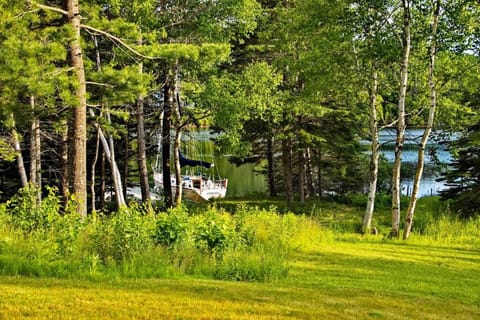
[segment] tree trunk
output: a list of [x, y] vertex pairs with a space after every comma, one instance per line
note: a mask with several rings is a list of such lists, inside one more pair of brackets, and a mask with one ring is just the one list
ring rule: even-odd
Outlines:
[[19, 138], [18, 133], [16, 129], [15, 119], [13, 114], [11, 114], [12, 123], [12, 127], [11, 132], [15, 153], [16, 151], [17, 167], [20, 178], [21, 186], [24, 187], [28, 184], [28, 179], [25, 167]]
[[[144, 97], [138, 97], [137, 102], [136, 109], [137, 131], [137, 142], [138, 146], [137, 155], [137, 160], [139, 171], [140, 186], [141, 188], [142, 201], [150, 206], [150, 191], [148, 179], [148, 173], [146, 156], [146, 152], [144, 120]], [[143, 66], [140, 62], [139, 68], [139, 72], [142, 73]]]
[[418, 152], [417, 167], [416, 173], [413, 185], [412, 193], [406, 215], [403, 238], [405, 240], [409, 238], [412, 226], [416, 206], [417, 198], [424, 167], [424, 158], [425, 150], [433, 125], [435, 116], [437, 101], [437, 95], [434, 76], [437, 45], [436, 46], [437, 37], [437, 33], [440, 11], [440, 0], [434, 1], [432, 29], [431, 42], [429, 58], [429, 76], [430, 98], [430, 103], [429, 114], [426, 127], [422, 137]]
[[[93, 125], [95, 125], [100, 141], [102, 144], [103, 151], [108, 162], [109, 162], [112, 174], [112, 178], [114, 186], [116, 203], [119, 208], [127, 205], [124, 195], [121, 176], [115, 157], [113, 139], [110, 135], [107, 140], [101, 128], [97, 122]], [[90, 113], [93, 117], [94, 115], [93, 111], [90, 108]], [[110, 121], [109, 117], [106, 118]]]
[[60, 160], [62, 169], [60, 177], [61, 191], [63, 202], [63, 206], [66, 207], [68, 203], [70, 196], [70, 173], [71, 167], [69, 164], [70, 146], [69, 131], [70, 129], [67, 121], [63, 121], [63, 130], [61, 133], [61, 139], [62, 143], [61, 148], [61, 156]]
[[376, 100], [378, 84], [378, 74], [375, 69], [372, 76], [372, 85], [370, 91], [370, 129], [372, 145], [371, 146], [371, 154], [369, 172], [369, 190], [367, 204], [362, 224], [362, 229], [363, 233], [370, 233], [375, 201], [377, 185], [378, 173], [379, 149], [379, 138], [377, 112], [377, 100]]
[[112, 178], [114, 185], [116, 200], [118, 207], [126, 206], [126, 202], [124, 196], [124, 191], [122, 181], [122, 177], [115, 158], [113, 137], [109, 135], [108, 142], [100, 127], [98, 127], [100, 136], [100, 140], [101, 140], [106, 159], [109, 162], [112, 173]]
[[[30, 157], [31, 161], [30, 170], [30, 180], [33, 185], [38, 188], [37, 198], [38, 202], [41, 202], [42, 194], [42, 186], [41, 163], [41, 139], [40, 122], [38, 118], [34, 116], [31, 127], [30, 148]], [[35, 111], [35, 97], [31, 95], [30, 99], [30, 103], [33, 114]]]
[[[119, 170], [118, 165], [115, 159], [115, 154], [114, 141], [111, 135], [108, 136], [108, 142], [99, 124], [97, 122], [96, 124], [98, 139], [102, 142], [102, 146], [103, 154], [107, 159], [110, 165], [114, 186], [116, 202], [118, 207], [126, 206], [126, 203], [124, 190], [126, 190], [122, 184], [122, 178]], [[97, 36], [92, 36], [94, 42], [96, 55], [96, 64], [97, 70], [100, 74], [102, 71], [102, 66], [100, 52], [98, 45]], [[111, 119], [110, 114], [107, 109], [105, 115], [106, 113], [107, 122], [111, 125]], [[94, 165], [92, 165], [92, 180], [95, 181], [95, 174]], [[90, 114], [93, 118], [95, 116], [94, 112], [90, 108]], [[94, 198], [94, 182], [92, 182], [93, 188], [92, 198]], [[93, 204], [96, 199], [92, 199]], [[96, 162], [97, 153], [94, 161]], [[104, 107], [102, 104], [102, 113]]]
[[317, 173], [318, 189], [318, 193], [319, 199], [322, 199], [323, 195], [323, 188], [322, 169], [322, 153], [320, 148], [319, 146], [318, 153], [318, 164]]
[[100, 182], [99, 195], [100, 201], [99, 208], [102, 209], [105, 207], [106, 183], [106, 178], [105, 180], [106, 174], [105, 175], [106, 167], [106, 157], [102, 147], [101, 157], [100, 172]]
[[179, 72], [178, 61], [175, 65], [174, 88], [174, 99], [173, 106], [174, 110], [173, 115], [175, 127], [175, 137], [173, 150], [174, 152], [174, 160], [176, 183], [175, 202], [175, 206], [180, 206], [182, 201], [182, 191], [183, 191], [181, 170], [180, 159], [180, 152], [182, 132], [183, 128], [181, 111], [182, 107], [180, 97], [180, 85]]
[[180, 161], [180, 156], [179, 154], [182, 132], [180, 128], [178, 128], [175, 132], [175, 137], [173, 151], [174, 149], [174, 159], [176, 183], [175, 202], [175, 206], [180, 206], [182, 202], [182, 181]]
[[294, 199], [293, 193], [292, 164], [292, 142], [290, 137], [287, 137], [282, 140], [282, 156], [283, 168], [284, 178], [283, 176], [284, 182], [285, 196], [286, 198], [287, 206], [292, 206]]
[[315, 192], [314, 180], [312, 166], [312, 158], [311, 151], [310, 147], [307, 147], [306, 152], [306, 173], [307, 191], [306, 198], [308, 198], [312, 196]]
[[298, 182], [299, 192], [299, 199], [302, 204], [305, 202], [305, 189], [306, 185], [305, 180], [305, 164], [306, 166], [305, 152], [304, 150], [300, 148], [298, 152], [299, 160], [299, 178]]
[[91, 194], [91, 208], [92, 212], [96, 212], [96, 197], [95, 186], [96, 174], [96, 170], [95, 170], [99, 154], [100, 137], [99, 130], [97, 129], [95, 148], [95, 152], [93, 161], [91, 165], [91, 186], [90, 190]]
[[270, 196], [275, 198], [276, 194], [275, 178], [274, 165], [274, 139], [273, 135], [267, 138], [267, 149], [268, 177], [268, 181]]
[[87, 216], [87, 174], [86, 143], [87, 139], [86, 122], [86, 111], [87, 107], [86, 98], [86, 85], [83, 58], [81, 47], [80, 34], [81, 17], [79, 7], [79, 0], [66, 0], [65, 2], [68, 13], [68, 21], [71, 25], [73, 33], [73, 37], [69, 45], [70, 62], [71, 66], [74, 70], [77, 82], [75, 93], [77, 100], [77, 104], [74, 108], [73, 131], [73, 155], [72, 164], [73, 194], [77, 203], [77, 212], [83, 216]]
[[162, 167], [164, 194], [164, 202], [166, 207], [169, 208], [173, 206], [172, 195], [171, 177], [170, 162], [170, 140], [171, 118], [173, 99], [171, 81], [170, 76], [167, 70], [165, 77], [165, 82], [163, 90], [164, 101], [163, 102], [163, 111], [162, 134]]
[[408, 72], [411, 36], [410, 31], [411, 20], [410, 11], [410, 0], [403, 0], [403, 32], [402, 43], [403, 49], [402, 62], [400, 76], [399, 98], [398, 105], [398, 116], [396, 130], [395, 157], [392, 176], [392, 228], [390, 236], [395, 237], [399, 237], [400, 219], [400, 204], [401, 192], [400, 188], [401, 166], [403, 146], [405, 137], [406, 124], [405, 119], [405, 102], [408, 79]]

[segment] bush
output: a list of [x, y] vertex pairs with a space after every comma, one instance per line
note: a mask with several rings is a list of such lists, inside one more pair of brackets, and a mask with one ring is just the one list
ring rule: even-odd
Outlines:
[[38, 188], [28, 185], [20, 190], [19, 193], [6, 202], [6, 208], [10, 215], [10, 219], [13, 225], [26, 233], [30, 233], [36, 231], [47, 231], [54, 225], [59, 213], [60, 205], [60, 200], [56, 193], [56, 188], [48, 188], [48, 196], [44, 198], [40, 204], [38, 202]]
[[87, 240], [89, 245], [87, 249], [89, 254], [97, 254], [103, 262], [106, 263], [111, 260], [115, 261], [116, 263], [124, 261], [141, 252], [148, 249], [154, 245], [155, 219], [152, 215], [145, 215], [134, 208], [120, 210], [110, 216], [101, 216], [90, 224], [89, 235]]
[[158, 214], [157, 219], [155, 233], [154, 238], [156, 243], [165, 246], [170, 246], [176, 243], [181, 241], [185, 241], [187, 237], [188, 223], [188, 217], [187, 210], [183, 208], [171, 208], [167, 212]]
[[224, 250], [225, 250], [236, 245], [237, 238], [237, 234], [234, 222], [231, 215], [218, 211], [212, 208], [210, 208], [203, 214], [193, 217], [192, 221], [193, 225], [192, 226], [193, 238], [197, 248], [202, 251], [216, 254], [217, 256], [221, 256]]

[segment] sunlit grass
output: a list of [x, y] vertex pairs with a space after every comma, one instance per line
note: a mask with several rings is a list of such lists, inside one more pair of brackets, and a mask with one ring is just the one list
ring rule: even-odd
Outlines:
[[291, 259], [291, 271], [284, 280], [262, 283], [228, 282], [186, 278], [170, 279], [89, 281], [4, 277], [0, 277], [0, 319], [23, 318], [48, 319], [52, 318], [73, 319], [216, 319], [429, 319], [480, 319], [480, 253], [476, 251], [416, 244], [406, 245], [399, 241], [384, 241], [376, 238], [353, 240], [347, 237], [342, 241], [319, 241], [297, 252]]
[[[418, 216], [422, 219], [408, 241], [388, 238], [388, 209], [381, 207], [376, 213], [376, 222], [381, 232], [378, 236], [355, 233], [363, 211], [359, 205], [328, 202], [309, 202], [294, 209], [303, 214], [296, 215], [276, 206], [277, 202], [231, 203], [232, 215], [226, 213], [224, 204], [217, 203], [218, 208], [209, 207], [192, 215], [164, 216], [161, 224], [152, 224], [138, 216], [120, 216], [84, 227], [86, 231], [73, 241], [72, 253], [64, 258], [56, 252], [70, 247], [53, 247], [53, 242], [65, 239], [49, 232], [26, 235], [11, 228], [8, 221], [0, 221], [0, 269], [6, 275], [27, 275], [31, 276], [0, 276], [0, 319], [248, 319], [480, 319], [480, 220], [460, 221], [439, 211], [438, 200], [432, 198], [420, 201]], [[165, 245], [172, 239], [165, 232], [153, 233], [163, 245], [155, 245], [130, 236], [144, 226], [148, 227], [143, 232], [145, 237], [151, 225], [161, 231], [184, 227], [188, 221], [197, 236], [170, 246]], [[225, 242], [224, 250], [210, 252], [199, 240], [219, 239]], [[139, 249], [127, 252], [126, 259], [110, 260], [116, 253], [114, 244], [125, 250], [136, 244]], [[63, 226], [76, 226], [75, 220], [63, 220], [58, 235], [65, 235]], [[243, 241], [251, 247], [228, 246], [230, 240]], [[103, 242], [94, 241], [84, 248], [88, 239], [104, 239]], [[88, 251], [98, 246], [104, 251]], [[213, 278], [244, 281], [220, 281]], [[54, 265], [60, 273], [51, 272]], [[97, 253], [107, 253], [104, 258]]]

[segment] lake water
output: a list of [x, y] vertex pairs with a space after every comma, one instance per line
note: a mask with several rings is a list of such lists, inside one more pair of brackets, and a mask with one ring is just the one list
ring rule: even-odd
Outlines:
[[[212, 136], [207, 129], [193, 132], [191, 142], [184, 143], [183, 152], [189, 157], [202, 159], [206, 161], [214, 162], [215, 166], [210, 169], [203, 169], [202, 173], [212, 176], [220, 177], [229, 179], [227, 197], [242, 196], [267, 192], [267, 187], [265, 176], [256, 172], [262, 169], [252, 164], [237, 166], [229, 162], [227, 156], [214, 156], [214, 146], [211, 140]], [[433, 173], [434, 160], [431, 154], [427, 150], [425, 158], [425, 169], [419, 192], [419, 196], [434, 195], [446, 187], [442, 182], [437, 182], [438, 174]], [[423, 133], [423, 129], [409, 129], [406, 133], [405, 146], [402, 157], [402, 168], [409, 167], [412, 172], [416, 166], [417, 158], [417, 147]], [[394, 157], [395, 129], [386, 129], [381, 131], [379, 139], [382, 145], [381, 152], [389, 162], [393, 163]], [[434, 139], [430, 139], [427, 149], [435, 148], [435, 155], [441, 164], [447, 164], [452, 161], [452, 157], [445, 145]], [[411, 193], [413, 182], [413, 177], [403, 177], [401, 184], [402, 193], [407, 195]], [[363, 144], [369, 144], [365, 140]]]
[[[448, 142], [459, 137], [456, 135], [440, 138], [439, 134], [433, 133], [430, 137], [425, 155], [425, 170], [420, 185], [419, 196], [435, 195], [440, 191], [446, 188], [445, 183], [436, 181], [439, 177], [438, 166], [435, 167], [436, 164], [448, 165], [452, 160], [452, 154], [447, 150]], [[402, 168], [409, 167], [410, 171], [415, 170], [417, 164], [418, 154], [418, 146], [422, 135], [425, 129], [407, 129], [404, 147], [402, 154]], [[395, 155], [394, 153], [395, 137], [396, 133], [395, 129], [385, 129], [380, 132], [379, 139], [382, 146], [381, 152], [389, 163], [393, 163]], [[413, 176], [409, 177], [403, 177], [401, 184], [402, 194], [409, 195], [411, 194], [413, 183]], [[437, 161], [435, 164], [435, 157]]]
[[[195, 158], [214, 163], [214, 167], [207, 169], [201, 169], [203, 174], [216, 177], [227, 178], [228, 180], [227, 197], [243, 196], [267, 192], [267, 186], [265, 176], [256, 172], [262, 169], [253, 164], [247, 164], [240, 166], [236, 166], [228, 161], [228, 156], [214, 156], [215, 152], [212, 140], [212, 136], [208, 130], [201, 130], [193, 132], [191, 141], [186, 137], [182, 150], [187, 157]], [[199, 170], [197, 168], [186, 170]], [[196, 173], [193, 171], [188, 171], [191, 172]]]

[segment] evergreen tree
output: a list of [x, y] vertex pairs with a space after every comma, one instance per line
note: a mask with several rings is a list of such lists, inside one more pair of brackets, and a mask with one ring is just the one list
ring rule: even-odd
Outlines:
[[448, 189], [441, 192], [442, 198], [451, 201], [451, 210], [455, 213], [464, 218], [474, 216], [480, 214], [480, 121], [474, 125], [469, 127], [458, 140], [454, 142], [451, 151], [455, 154], [455, 159], [447, 173], [444, 175], [443, 179], [448, 187]]

